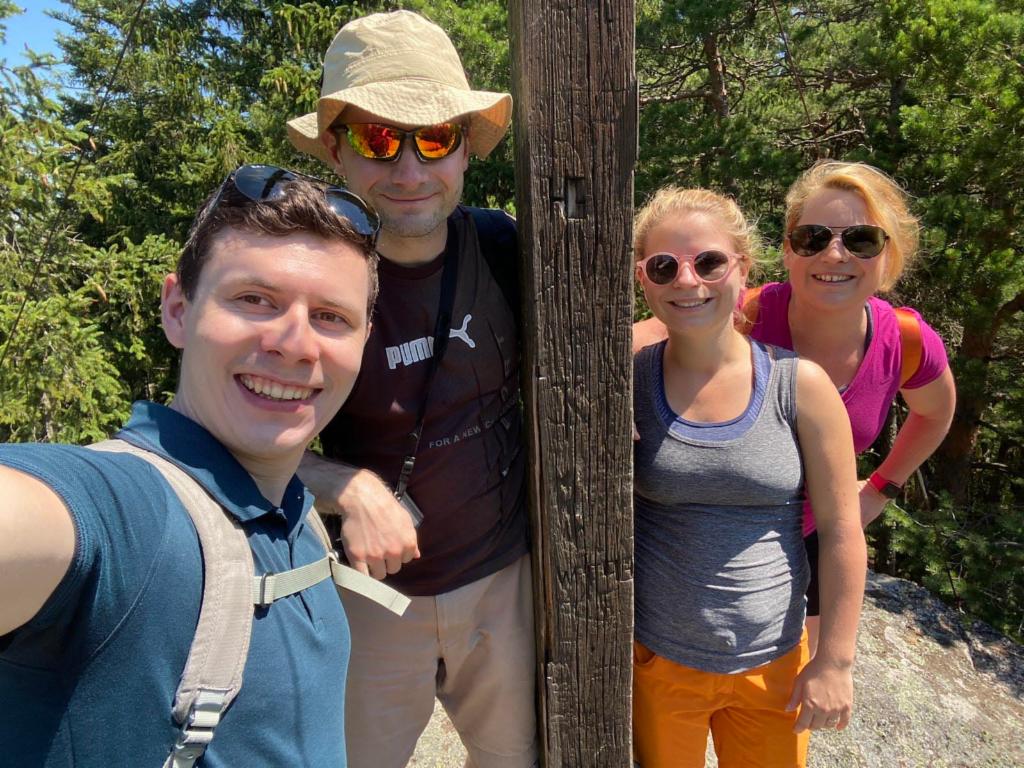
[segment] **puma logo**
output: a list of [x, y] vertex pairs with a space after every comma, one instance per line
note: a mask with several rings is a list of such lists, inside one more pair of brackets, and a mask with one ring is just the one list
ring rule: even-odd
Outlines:
[[461, 340], [471, 349], [475, 349], [476, 345], [474, 341], [468, 336], [468, 325], [472, 318], [472, 314], [467, 314], [464, 318], [461, 328], [457, 329], [450, 329], [449, 338], [457, 338]]
[[[434, 337], [423, 337], [394, 346], [384, 347], [389, 370], [394, 370], [400, 365], [407, 366], [417, 363], [432, 357]], [[464, 342], [469, 349], [476, 349], [476, 343], [469, 335], [468, 326], [472, 318], [472, 314], [466, 314], [459, 329], [449, 329], [449, 338], [456, 338]]]

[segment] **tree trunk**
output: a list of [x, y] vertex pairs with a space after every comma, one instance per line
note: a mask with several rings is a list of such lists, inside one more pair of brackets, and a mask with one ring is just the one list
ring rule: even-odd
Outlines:
[[[868, 564], [875, 572], [891, 575], [896, 575], [895, 553], [892, 551], [890, 530], [881, 518], [867, 529], [868, 538], [874, 549], [874, 561]], [[899, 405], [895, 403], [889, 409], [885, 423], [873, 447], [879, 456], [885, 458], [891, 451], [899, 426], [896, 414]]]
[[730, 111], [728, 96], [725, 80], [724, 64], [719, 51], [717, 34], [709, 33], [703, 37], [703, 49], [709, 76], [709, 86], [708, 103], [721, 122], [729, 117]]
[[970, 503], [971, 467], [982, 417], [989, 404], [988, 380], [991, 361], [997, 337], [1003, 325], [1024, 309], [1024, 292], [986, 314], [984, 307], [992, 301], [984, 301], [992, 291], [991, 286], [982, 285], [973, 292], [978, 308], [975, 314], [966, 319], [962, 344], [954, 362], [957, 378], [957, 403], [955, 416], [949, 432], [936, 454], [939, 471], [937, 475], [944, 490], [948, 491], [958, 506], [965, 507]]

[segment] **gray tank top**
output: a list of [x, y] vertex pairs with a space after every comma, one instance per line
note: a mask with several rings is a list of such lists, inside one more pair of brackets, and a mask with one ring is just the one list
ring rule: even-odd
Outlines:
[[769, 663], [798, 645], [803, 629], [808, 568], [802, 534], [803, 471], [796, 432], [795, 377], [797, 358], [792, 352], [753, 341], [754, 391], [745, 414], [726, 424], [696, 424], [679, 419], [669, 408], [663, 390], [663, 343], [643, 349], [634, 359], [634, 405], [636, 422], [641, 438], [635, 445], [634, 473], [635, 525], [635, 632], [638, 640], [659, 655], [685, 666], [716, 673], [735, 673]]

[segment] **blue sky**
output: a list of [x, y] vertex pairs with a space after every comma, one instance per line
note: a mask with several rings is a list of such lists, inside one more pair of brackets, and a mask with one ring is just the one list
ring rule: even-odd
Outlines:
[[6, 27], [6, 40], [0, 47], [0, 59], [6, 59], [8, 67], [25, 64], [24, 49], [26, 44], [38, 53], [52, 53], [59, 55], [55, 40], [56, 33], [60, 31], [67, 32], [70, 28], [44, 14], [45, 9], [64, 9], [64, 5], [56, 0], [14, 0], [15, 4], [26, 10], [23, 14], [7, 18], [2, 22]]

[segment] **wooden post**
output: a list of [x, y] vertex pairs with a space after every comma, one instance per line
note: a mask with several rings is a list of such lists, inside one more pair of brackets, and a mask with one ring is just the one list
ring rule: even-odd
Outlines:
[[509, 8], [513, 64], [518, 222], [523, 252], [524, 390], [531, 455], [531, 500], [534, 540], [534, 577], [538, 628], [539, 700], [542, 764], [550, 768], [631, 767], [632, 515], [631, 329], [633, 305], [631, 241], [633, 178], [637, 137], [637, 89], [634, 66], [634, 5], [632, 0], [512, 0]]

